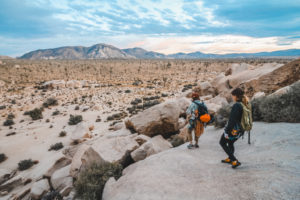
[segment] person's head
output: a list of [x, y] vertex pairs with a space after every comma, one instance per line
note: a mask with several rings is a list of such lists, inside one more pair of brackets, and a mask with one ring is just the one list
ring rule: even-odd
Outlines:
[[192, 95], [192, 99], [193, 101], [201, 99], [199, 97], [199, 94], [195, 92], [193, 92]]
[[236, 102], [242, 102], [244, 97], [244, 92], [241, 88], [237, 88], [235, 89], [231, 92], [233, 100]]

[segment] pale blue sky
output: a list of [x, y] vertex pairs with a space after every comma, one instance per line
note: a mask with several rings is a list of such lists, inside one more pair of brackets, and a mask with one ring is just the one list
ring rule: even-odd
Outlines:
[[0, 0], [0, 54], [5, 55], [18, 56], [32, 50], [72, 45], [79, 45], [88, 46], [98, 43], [108, 43], [120, 48], [133, 47], [137, 46], [150, 50], [167, 53], [201, 51], [208, 53], [224, 53], [269, 51], [294, 48], [300, 48], [300, 0], [284, 0], [232, 0], [222, 1], [214, 0], [190, 1], [182, 0], [72, 0]]

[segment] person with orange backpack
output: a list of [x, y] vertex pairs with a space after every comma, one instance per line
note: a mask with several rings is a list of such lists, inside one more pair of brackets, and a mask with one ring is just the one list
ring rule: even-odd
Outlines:
[[220, 140], [220, 144], [223, 149], [228, 156], [229, 157], [221, 161], [223, 163], [227, 163], [232, 165], [232, 168], [235, 168], [241, 165], [241, 164], [234, 155], [235, 150], [234, 143], [242, 136], [243, 136], [245, 131], [250, 131], [252, 127], [252, 109], [247, 97], [244, 95], [244, 91], [239, 88], [235, 88], [231, 93], [232, 97], [235, 102], [231, 110], [230, 116]]
[[[200, 136], [203, 134], [204, 130], [205, 123], [208, 123], [211, 119], [210, 115], [208, 114], [208, 110], [206, 106], [203, 102], [200, 101], [199, 94], [194, 92], [193, 94], [192, 92], [192, 102], [188, 108], [186, 112], [188, 121], [189, 122], [188, 127], [188, 134], [189, 144], [186, 148], [191, 149], [194, 148], [192, 147], [199, 148], [198, 141]], [[193, 129], [195, 135], [194, 139], [195, 141], [195, 145], [193, 145], [193, 140], [192, 135]]]

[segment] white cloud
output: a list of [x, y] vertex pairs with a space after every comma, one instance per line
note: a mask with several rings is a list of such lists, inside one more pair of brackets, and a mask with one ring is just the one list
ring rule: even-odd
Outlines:
[[300, 48], [300, 40], [290, 41], [290, 43], [283, 46], [277, 43], [283, 38], [277, 37], [266, 37], [258, 38], [246, 36], [234, 35], [222, 35], [216, 36], [210, 35], [188, 36], [173, 36], [165, 35], [167, 36], [146, 37], [142, 40], [129, 44], [130, 47], [139, 46], [148, 50], [156, 51], [162, 53], [169, 54], [181, 52], [188, 53], [196, 51], [200, 51], [206, 53], [214, 53], [218, 54], [233, 53], [252, 53], [266, 51], [272, 51], [288, 49], [295, 48]]

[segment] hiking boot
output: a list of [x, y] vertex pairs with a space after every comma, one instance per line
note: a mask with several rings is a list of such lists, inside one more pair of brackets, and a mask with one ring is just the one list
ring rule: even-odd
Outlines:
[[191, 149], [195, 146], [193, 144], [189, 144], [187, 147], [189, 149]]
[[226, 158], [226, 159], [220, 161], [223, 163], [231, 164], [231, 162], [230, 158]]
[[235, 168], [241, 165], [241, 164], [238, 160], [234, 160], [236, 161], [231, 162], [232, 166], [232, 168]]
[[195, 148], [199, 148], [199, 145], [197, 144], [196, 143]]

